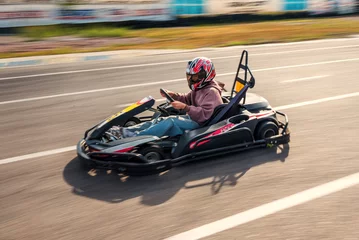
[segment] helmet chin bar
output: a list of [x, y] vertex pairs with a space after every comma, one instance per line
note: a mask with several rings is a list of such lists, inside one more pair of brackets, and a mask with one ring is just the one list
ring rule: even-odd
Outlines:
[[194, 87], [193, 84], [196, 83], [190, 80], [188, 80], [188, 85], [191, 90], [194, 90]]
[[191, 90], [196, 90], [194, 86], [194, 85], [199, 83], [205, 79], [198, 80], [196, 81], [192, 81], [192, 79], [191, 79], [189, 80], [188, 81], [188, 85]]

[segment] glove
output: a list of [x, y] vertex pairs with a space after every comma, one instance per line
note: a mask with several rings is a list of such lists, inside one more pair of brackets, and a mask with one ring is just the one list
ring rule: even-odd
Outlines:
[[[173, 97], [177, 94], [171, 91], [166, 90], [169, 95], [173, 98]], [[166, 97], [161, 91], [160, 93], [162, 97]]]

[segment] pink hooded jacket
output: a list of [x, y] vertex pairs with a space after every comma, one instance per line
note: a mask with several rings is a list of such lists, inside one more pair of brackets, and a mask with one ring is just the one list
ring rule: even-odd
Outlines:
[[191, 119], [199, 124], [201, 124], [210, 118], [213, 113], [214, 109], [219, 105], [223, 103], [221, 96], [221, 89], [219, 85], [215, 81], [211, 81], [208, 85], [196, 91], [191, 91], [186, 94], [180, 93], [176, 93], [173, 97], [173, 99], [184, 103], [188, 105], [188, 108], [186, 109], [187, 113], [191, 118]]

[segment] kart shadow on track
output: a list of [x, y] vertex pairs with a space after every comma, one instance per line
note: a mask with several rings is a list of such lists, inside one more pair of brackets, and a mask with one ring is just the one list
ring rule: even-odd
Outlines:
[[142, 204], [151, 206], [161, 204], [172, 198], [181, 189], [189, 189], [201, 187], [210, 187], [211, 194], [218, 194], [223, 187], [234, 186], [238, 184], [238, 180], [246, 174], [252, 168], [267, 163], [278, 161], [284, 162], [289, 153], [289, 145], [285, 144], [278, 147], [267, 149], [259, 149], [256, 151], [248, 151], [237, 154], [224, 156], [186, 164], [180, 167], [172, 169], [164, 174], [140, 177], [124, 177], [113, 172], [109, 173], [104, 170], [97, 170], [95, 174], [90, 174], [84, 170], [82, 165], [78, 158], [72, 159], [65, 167], [63, 173], [64, 180], [73, 187], [72, 192], [77, 195], [113, 203], [118, 203], [130, 199], [140, 197]]

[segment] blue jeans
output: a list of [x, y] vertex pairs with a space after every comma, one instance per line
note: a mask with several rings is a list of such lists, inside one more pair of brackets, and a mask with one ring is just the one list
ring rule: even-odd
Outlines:
[[159, 137], [166, 136], [171, 136], [182, 135], [185, 130], [191, 130], [195, 129], [199, 127], [198, 123], [190, 119], [189, 115], [185, 115], [181, 116], [177, 116], [161, 117], [156, 120], [156, 119], [126, 128], [129, 130], [136, 133], [137, 136], [147, 135], [151, 135]]

